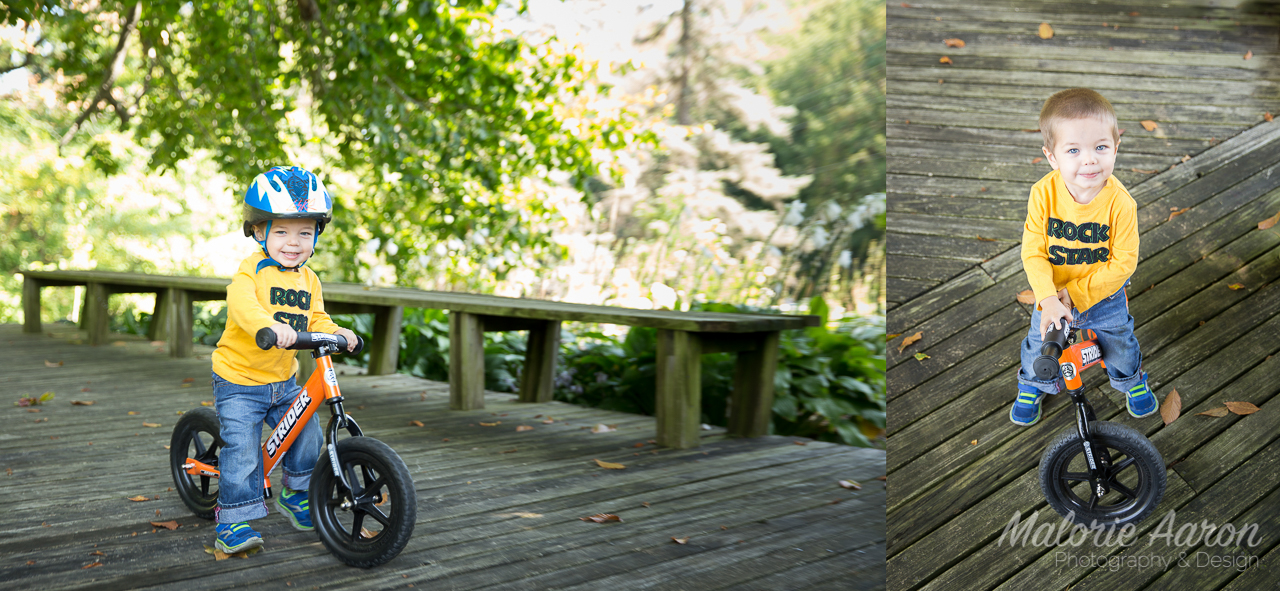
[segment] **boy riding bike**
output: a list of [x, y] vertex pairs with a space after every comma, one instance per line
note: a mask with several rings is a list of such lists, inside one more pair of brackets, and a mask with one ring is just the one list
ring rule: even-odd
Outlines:
[[[294, 344], [299, 330], [337, 334], [346, 338], [352, 351], [358, 342], [353, 332], [336, 325], [325, 311], [318, 275], [305, 267], [326, 224], [332, 220], [332, 199], [316, 175], [299, 167], [275, 167], [256, 177], [244, 196], [244, 232], [263, 248], [243, 261], [227, 290], [228, 317], [225, 331], [212, 358], [213, 390], [223, 446], [220, 457], [220, 489], [216, 514], [217, 548], [229, 554], [263, 545], [262, 537], [246, 523], [268, 515], [263, 488], [262, 457], [259, 445], [264, 421], [274, 427], [281, 419], [300, 390], [295, 380], [297, 351], [283, 348]], [[312, 530], [307, 489], [323, 443], [318, 422], [310, 420], [283, 458], [284, 488], [275, 503], [297, 530]], [[267, 326], [275, 333], [277, 348], [262, 350], [255, 341], [255, 334]]]
[[1017, 398], [1009, 412], [1012, 423], [1028, 426], [1039, 421], [1043, 393], [1058, 394], [1057, 382], [1038, 378], [1033, 368], [1048, 326], [1093, 329], [1112, 386], [1125, 394], [1128, 411], [1134, 417], [1146, 417], [1159, 410], [1155, 395], [1149, 388], [1124, 289], [1137, 266], [1139, 243], [1135, 201], [1112, 172], [1120, 139], [1113, 107], [1100, 93], [1078, 87], [1056, 93], [1047, 100], [1040, 115], [1040, 129], [1044, 137], [1043, 152], [1053, 170], [1034, 185], [1030, 195], [1021, 252], [1024, 268], [1037, 303], [1028, 334], [1022, 344]]

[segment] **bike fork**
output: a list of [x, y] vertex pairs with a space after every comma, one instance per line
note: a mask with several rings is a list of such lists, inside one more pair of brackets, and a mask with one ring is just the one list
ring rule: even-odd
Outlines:
[[1084, 394], [1084, 387], [1067, 391], [1076, 405], [1076, 425], [1084, 450], [1089, 470], [1093, 499], [1100, 499], [1110, 490], [1107, 484], [1112, 464], [1112, 459], [1109, 452], [1104, 445], [1095, 445], [1089, 426], [1096, 418], [1095, 413]]

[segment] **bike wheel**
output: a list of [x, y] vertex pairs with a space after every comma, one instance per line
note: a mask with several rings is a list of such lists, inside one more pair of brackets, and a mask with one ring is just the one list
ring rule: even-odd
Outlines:
[[377, 440], [365, 437], [353, 437], [339, 441], [336, 446], [339, 467], [352, 489], [348, 491], [335, 475], [327, 451], [322, 452], [312, 476], [309, 489], [312, 520], [323, 543], [333, 554], [348, 565], [367, 568], [383, 564], [398, 555], [408, 542], [416, 521], [416, 494], [406, 465], [390, 447]]
[[[1094, 449], [1104, 445], [1112, 457], [1112, 465], [1101, 480], [1091, 480], [1082, 442], [1076, 430], [1064, 432], [1051, 442], [1042, 457], [1039, 472], [1041, 486], [1051, 507], [1062, 516], [1087, 527], [1121, 526], [1139, 522], [1156, 509], [1166, 489], [1166, 469], [1160, 453], [1146, 437], [1130, 427], [1105, 421], [1090, 422], [1091, 437], [1095, 443]], [[1094, 487], [1100, 483], [1106, 485], [1108, 492], [1099, 499], [1093, 493]]]
[[220, 426], [215, 410], [205, 407], [201, 407], [183, 414], [175, 427], [171, 440], [170, 451], [171, 469], [176, 488], [182, 500], [195, 515], [207, 519], [213, 519], [218, 496], [217, 478], [203, 475], [194, 476], [187, 473], [183, 465], [191, 458], [213, 466], [218, 466], [218, 451], [223, 445], [220, 435]]

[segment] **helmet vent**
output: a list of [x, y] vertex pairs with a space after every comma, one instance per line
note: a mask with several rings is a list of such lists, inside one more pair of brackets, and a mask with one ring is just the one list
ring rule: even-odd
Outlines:
[[308, 179], [303, 175], [290, 175], [285, 182], [287, 188], [291, 198], [298, 211], [302, 212], [307, 210], [310, 189]]

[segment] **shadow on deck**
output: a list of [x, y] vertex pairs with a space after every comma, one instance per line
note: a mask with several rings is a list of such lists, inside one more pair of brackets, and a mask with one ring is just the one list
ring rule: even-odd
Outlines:
[[[16, 325], [0, 325], [0, 341], [8, 351], [1, 374], [5, 428], [0, 433], [0, 557], [0, 589], [224, 589], [247, 586], [301, 589], [429, 588], [594, 589], [883, 589], [885, 578], [885, 501], [884, 452], [781, 437], [730, 439], [720, 430], [706, 431], [702, 447], [681, 451], [654, 447], [654, 419], [557, 403], [520, 404], [510, 395], [487, 393], [484, 411], [448, 411], [448, 385], [401, 375], [340, 377], [347, 408], [368, 434], [394, 447], [410, 468], [418, 494], [418, 522], [410, 545], [392, 563], [367, 571], [344, 566], [326, 551], [313, 533], [295, 531], [277, 513], [254, 523], [266, 540], [265, 551], [245, 559], [215, 560], [203, 550], [214, 538], [212, 523], [190, 515], [171, 488], [166, 446], [178, 414], [212, 398], [207, 347], [194, 359], [171, 359], [159, 348], [133, 337], [113, 335], [113, 345], [93, 347], [76, 342], [82, 333], [58, 324], [41, 335], [22, 334]], [[20, 397], [49, 391], [57, 395], [36, 413], [9, 404]], [[593, 524], [577, 518], [600, 513], [618, 513], [624, 523]], [[601, 470], [593, 459], [626, 464], [625, 470]], [[617, 431], [593, 435], [590, 427], [600, 423], [616, 425]], [[149, 521], [178, 521], [178, 530], [155, 529]], [[863, 483], [859, 492], [838, 487], [841, 478]], [[159, 498], [142, 503], [126, 500], [137, 495]], [[94, 401], [92, 406], [71, 405], [72, 400]], [[671, 537], [691, 538], [683, 546]]]
[[[1280, 357], [1280, 228], [1260, 229], [1258, 224], [1280, 212], [1280, 124], [1262, 122], [1263, 113], [1280, 111], [1276, 17], [1204, 3], [1144, 3], [1039, 4], [998, 0], [971, 2], [939, 0], [889, 5], [889, 295], [888, 332], [903, 335], [889, 341], [888, 573], [890, 590], [1027, 589], [1272, 589], [1280, 573]], [[1113, 101], [1125, 130], [1115, 170], [1137, 201], [1142, 255], [1128, 293], [1151, 385], [1162, 402], [1177, 390], [1182, 416], [1166, 427], [1159, 416], [1133, 420], [1100, 369], [1084, 373], [1088, 394], [1101, 418], [1124, 423], [1150, 436], [1168, 464], [1168, 491], [1153, 517], [1143, 522], [1133, 547], [1013, 547], [997, 543], [1013, 515], [1059, 524], [1040, 491], [1036, 468], [1049, 439], [1074, 424], [1069, 398], [1048, 397], [1040, 423], [1024, 429], [1009, 422], [1020, 345], [1032, 311], [1014, 298], [1028, 288], [1018, 250], [1029, 187], [1050, 169], [1041, 162], [1036, 121], [1041, 103], [1052, 92], [1074, 86], [1093, 86]], [[1150, 543], [1162, 516], [1176, 510], [1176, 524], [1258, 525], [1257, 545], [1240, 548]], [[1250, 402], [1261, 410], [1251, 415], [1199, 416], [1230, 401]], [[1254, 556], [1245, 568], [1221, 567], [1222, 559]], [[1048, 41], [1035, 35], [1043, 21], [1057, 31]], [[919, 331], [922, 339], [899, 352], [901, 340]], [[948, 38], [964, 39], [964, 49], [944, 46]], [[1148, 118], [1160, 125], [1149, 132], [1137, 123]]]

